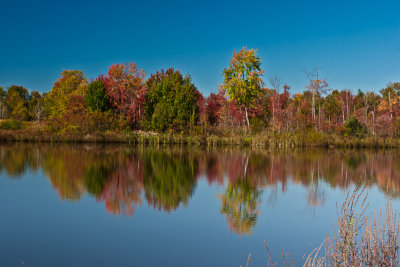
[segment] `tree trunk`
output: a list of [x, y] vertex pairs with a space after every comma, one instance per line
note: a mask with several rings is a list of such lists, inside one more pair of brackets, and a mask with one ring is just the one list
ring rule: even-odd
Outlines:
[[314, 122], [315, 119], [315, 90], [313, 87], [312, 92], [312, 118]]
[[245, 111], [247, 126], [248, 130], [250, 130], [249, 120], [248, 116], [248, 112], [247, 107], [245, 107]]

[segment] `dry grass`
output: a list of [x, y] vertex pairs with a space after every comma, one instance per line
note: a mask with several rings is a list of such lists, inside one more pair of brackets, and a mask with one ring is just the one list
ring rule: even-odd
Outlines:
[[[333, 228], [331, 233], [322, 243], [319, 247], [314, 249], [308, 256], [303, 265], [305, 267], [312, 267], [333, 266], [337, 267], [370, 266], [398, 266], [400, 262], [399, 259], [399, 223], [398, 219], [395, 215], [389, 200], [387, 201], [383, 217], [381, 210], [378, 215], [374, 212], [370, 219], [365, 213], [368, 206], [366, 200], [368, 195], [365, 191], [365, 187], [361, 189], [357, 187], [354, 191], [348, 193], [341, 207], [337, 207], [337, 229]], [[265, 244], [267, 255], [267, 267], [274, 267], [278, 264], [273, 261], [267, 245]], [[287, 266], [284, 252], [282, 251], [282, 266]], [[251, 262], [250, 254], [246, 266], [249, 267]], [[294, 266], [293, 259], [290, 266]]]

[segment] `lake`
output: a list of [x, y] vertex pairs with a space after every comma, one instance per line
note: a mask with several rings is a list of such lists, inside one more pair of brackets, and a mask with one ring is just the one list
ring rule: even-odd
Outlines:
[[189, 147], [160, 147], [150, 148], [125, 145], [109, 145], [3, 144], [0, 149], [0, 266], [33, 266], [244, 266], [250, 253], [253, 259], [252, 266], [265, 266], [267, 253], [263, 243], [266, 242], [275, 261], [281, 262], [282, 249], [293, 257], [296, 266], [302, 265], [304, 256], [320, 245], [336, 221], [336, 204], [340, 205], [348, 192], [353, 190], [356, 185], [367, 185], [369, 212], [384, 207], [387, 199], [391, 199], [394, 211], [399, 212], [400, 168], [400, 153], [396, 150], [363, 150], [305, 149], [286, 151], [274, 151], [224, 148], [211, 150]]

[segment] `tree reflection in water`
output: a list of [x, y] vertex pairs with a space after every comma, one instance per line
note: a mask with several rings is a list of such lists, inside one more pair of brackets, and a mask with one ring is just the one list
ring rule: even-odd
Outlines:
[[23, 177], [27, 173], [42, 170], [61, 199], [77, 202], [86, 193], [105, 205], [107, 211], [112, 214], [133, 215], [136, 207], [145, 201], [157, 210], [171, 212], [182, 206], [187, 206], [194, 192], [199, 179], [206, 179], [209, 185], [225, 187], [224, 193], [217, 196], [221, 202], [220, 212], [224, 215], [231, 230], [239, 234], [250, 234], [256, 223], [262, 194], [265, 188], [270, 188], [270, 196], [266, 201], [273, 203], [278, 201], [278, 189], [285, 193], [288, 182], [305, 187], [307, 194], [304, 200], [310, 207], [323, 206], [327, 197], [322, 185], [333, 187], [346, 188], [356, 183], [363, 183], [369, 186], [376, 185], [386, 194], [398, 198], [400, 190], [400, 157], [396, 151], [348, 150], [327, 150], [321, 149], [271, 152], [265, 151], [235, 150], [226, 149], [214, 150], [203, 150], [192, 148], [140, 148], [112, 145], [103, 145], [1, 144], [0, 149], [0, 170], [12, 179]]
[[259, 212], [258, 207], [260, 203], [260, 191], [255, 186], [251, 184], [250, 180], [245, 178], [229, 184], [225, 190], [225, 193], [219, 196], [221, 200], [221, 214], [225, 215], [228, 224], [231, 231], [238, 233], [239, 235], [251, 233], [256, 224], [257, 216]]

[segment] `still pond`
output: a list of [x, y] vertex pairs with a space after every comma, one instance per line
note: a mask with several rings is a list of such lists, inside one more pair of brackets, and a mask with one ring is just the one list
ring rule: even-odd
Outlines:
[[320, 245], [336, 221], [336, 205], [343, 201], [347, 192], [352, 191], [356, 185], [367, 185], [369, 212], [384, 207], [386, 200], [391, 198], [394, 211], [398, 212], [400, 208], [400, 153], [396, 150], [364, 150], [308, 149], [285, 151], [248, 150], [220, 148], [211, 150], [183, 147], [163, 147], [149, 148], [124, 145], [92, 145], [2, 144], [0, 150], [0, 266], [33, 266], [236, 266], [245, 265], [248, 255], [252, 254], [252, 266], [266, 266], [265, 240], [275, 261], [280, 261], [282, 250], [293, 256], [295, 265], [302, 265], [304, 256]]

